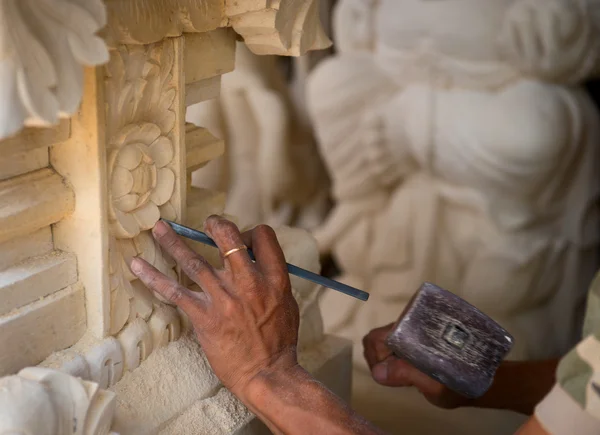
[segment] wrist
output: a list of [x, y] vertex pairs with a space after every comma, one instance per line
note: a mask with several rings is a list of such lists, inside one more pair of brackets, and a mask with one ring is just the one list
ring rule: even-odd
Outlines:
[[258, 371], [244, 386], [236, 395], [252, 410], [260, 409], [264, 403], [269, 401], [269, 398], [276, 394], [276, 390], [284, 390], [289, 387], [293, 388], [295, 384], [308, 373], [298, 364], [295, 353], [283, 355], [271, 364]]

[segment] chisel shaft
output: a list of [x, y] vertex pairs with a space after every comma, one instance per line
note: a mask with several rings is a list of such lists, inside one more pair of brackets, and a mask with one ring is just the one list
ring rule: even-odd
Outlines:
[[[291, 274], [301, 278], [332, 289], [356, 298], [365, 302], [369, 297], [369, 293], [355, 288], [334, 280], [327, 278], [286, 262], [288, 271]], [[216, 243], [207, 235], [202, 232], [168, 220], [162, 219], [165, 222], [169, 224], [178, 235], [213, 247], [217, 247]], [[248, 248], [248, 253], [253, 261], [255, 261], [254, 253]]]

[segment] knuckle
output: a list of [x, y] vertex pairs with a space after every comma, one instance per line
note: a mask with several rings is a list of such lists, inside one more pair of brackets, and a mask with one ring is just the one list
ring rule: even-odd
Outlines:
[[262, 277], [254, 270], [241, 270], [237, 272], [234, 277], [236, 285], [242, 287], [247, 290], [253, 288], [260, 286], [263, 282]]
[[207, 264], [205, 260], [196, 256], [187, 259], [185, 263], [185, 267], [187, 271], [191, 274], [198, 275], [205, 271], [207, 267]]
[[222, 302], [221, 301], [223, 314], [228, 318], [236, 318], [238, 310], [238, 302], [231, 298], [226, 298]]
[[165, 286], [166, 293], [168, 298], [173, 302], [178, 302], [182, 300], [184, 295], [183, 288], [178, 284], [169, 284]]
[[172, 285], [161, 285], [158, 290], [160, 294], [170, 302], [176, 305], [179, 303], [182, 298], [182, 294], [181, 290]]
[[175, 255], [179, 254], [181, 250], [180, 240], [172, 234], [168, 233], [159, 236], [159, 241], [162, 246], [168, 251]]
[[147, 279], [145, 283], [147, 287], [153, 290], [158, 291], [160, 290], [158, 283], [159, 278], [159, 274], [151, 274]]
[[217, 216], [210, 216], [206, 221], [206, 225], [210, 230], [213, 236], [221, 236], [229, 234], [233, 231], [237, 231], [237, 226], [232, 222], [221, 217]]
[[177, 305], [182, 296], [181, 288], [179, 290], [178, 285], [174, 285], [174, 284], [165, 280], [157, 273], [152, 276], [146, 283], [146, 286], [150, 289], [156, 292], [170, 302]]
[[286, 291], [291, 290], [291, 284], [290, 280], [289, 275], [281, 273], [282, 274], [278, 273], [273, 275], [270, 279], [271, 283], [277, 290], [281, 290]]
[[247, 274], [245, 278], [242, 278], [241, 282], [245, 283], [244, 285], [245, 289], [245, 293], [252, 295], [262, 293], [264, 289], [264, 282], [257, 277], [253, 274]]

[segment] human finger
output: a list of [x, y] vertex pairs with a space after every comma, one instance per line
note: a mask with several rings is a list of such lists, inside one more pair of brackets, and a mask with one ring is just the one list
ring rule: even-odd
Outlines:
[[422, 372], [406, 361], [392, 356], [386, 359], [373, 367], [372, 371], [372, 375], [375, 381], [386, 386], [395, 387], [414, 386], [423, 394], [427, 396], [436, 396], [441, 394], [444, 388], [442, 384]]
[[205, 294], [192, 292], [173, 279], [163, 274], [143, 259], [137, 257], [132, 260], [130, 267], [133, 273], [151, 290], [159, 294], [169, 302], [176, 305], [183, 310], [188, 317], [194, 318], [198, 311], [204, 311], [207, 307], [207, 300]]
[[388, 347], [385, 342], [387, 335], [394, 324], [389, 324], [372, 330], [363, 338], [364, 356], [368, 364], [371, 369], [378, 363], [392, 355], [392, 351]]
[[167, 223], [159, 220], [154, 227], [152, 231], [154, 237], [165, 251], [174, 259], [188, 277], [191, 279], [210, 295], [214, 295], [221, 287], [220, 282], [213, 268], [203, 257], [199, 255], [190, 248], [186, 244]]
[[205, 232], [209, 235], [217, 245], [222, 257], [225, 268], [229, 268], [233, 273], [246, 272], [250, 270], [254, 270], [254, 265], [247, 251], [247, 247], [242, 238], [240, 231], [234, 223], [220, 216], [212, 215], [204, 223]]
[[253, 251], [258, 269], [268, 278], [272, 280], [281, 280], [281, 285], [284, 285], [290, 279], [284, 254], [275, 232], [270, 226], [264, 225], [260, 225], [243, 235], [243, 240], [251, 239], [249, 246]]

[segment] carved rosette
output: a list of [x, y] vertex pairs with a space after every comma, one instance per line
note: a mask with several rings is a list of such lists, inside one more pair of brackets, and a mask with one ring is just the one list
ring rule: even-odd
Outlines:
[[168, 208], [168, 214], [173, 215], [173, 207], [169, 202], [174, 191], [175, 179], [174, 172], [166, 166], [173, 160], [173, 146], [169, 138], [162, 135], [159, 127], [150, 123], [141, 123], [126, 126], [112, 144], [112, 150], [109, 159], [110, 187], [111, 200], [109, 206], [112, 233], [119, 238], [132, 238], [138, 236], [140, 232], [151, 229], [160, 217], [161, 213], [159, 207]]
[[110, 234], [110, 277], [111, 299], [110, 332], [113, 336], [138, 318], [147, 321], [160, 302], [131, 272], [128, 265], [133, 257], [139, 256], [166, 274], [176, 279], [175, 264], [160, 248], [151, 235], [149, 231], [161, 217], [173, 220], [178, 218], [174, 203], [177, 199], [175, 185], [182, 168], [177, 168], [177, 152], [174, 131], [176, 124], [175, 106], [177, 93], [173, 79], [173, 73], [175, 58], [173, 41], [166, 41], [146, 46], [121, 46], [113, 52], [107, 68], [107, 122], [109, 135], [107, 158]]

